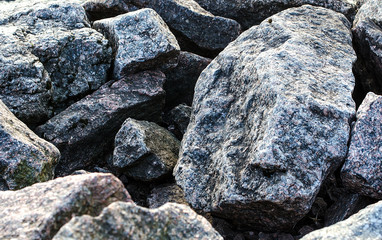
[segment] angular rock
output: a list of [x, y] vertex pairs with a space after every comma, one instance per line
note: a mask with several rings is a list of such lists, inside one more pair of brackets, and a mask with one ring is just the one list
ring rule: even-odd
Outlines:
[[0, 101], [0, 185], [3, 185], [0, 190], [16, 190], [33, 184], [37, 182], [42, 182], [47, 181], [53, 178], [55, 165], [56, 165], [60, 157], [60, 151], [53, 145], [40, 138], [23, 123], [14, 116], [4, 104]]
[[113, 155], [113, 166], [122, 170], [125, 175], [141, 181], [151, 181], [162, 177], [171, 173], [178, 159], [180, 143], [170, 132], [154, 123], [145, 121], [139, 121], [129, 118], [122, 124], [122, 126], [115, 138], [115, 147]]
[[283, 10], [294, 7], [298, 7], [307, 4], [324, 7], [344, 14], [349, 18], [353, 18], [356, 10], [356, 3], [352, 0], [194, 0], [197, 2], [205, 9], [216, 15], [234, 19], [237, 21], [246, 29], [258, 24], [266, 18]]
[[91, 21], [95, 21], [100, 19], [113, 17], [122, 14], [129, 12], [129, 5], [127, 1], [115, 0], [78, 0], [81, 1], [85, 1], [82, 5], [86, 11], [88, 16]]
[[128, 192], [124, 189], [123, 185], [117, 178], [110, 174], [86, 174], [82, 175], [70, 176], [63, 178], [59, 178], [48, 182], [35, 184], [18, 191], [10, 191], [0, 192], [0, 239], [23, 239], [27, 240], [34, 239], [51, 239], [58, 230], [74, 216], [86, 214], [93, 215], [98, 215], [103, 208], [116, 201], [131, 201]]
[[186, 198], [193, 207], [229, 219], [239, 228], [249, 228], [265, 231], [289, 229], [308, 212], [326, 176], [336, 168], [345, 158], [350, 130], [349, 124], [355, 115], [355, 105], [351, 96], [354, 85], [352, 66], [356, 57], [352, 47], [350, 25], [348, 21], [343, 15], [327, 9], [307, 5], [297, 8], [291, 8], [273, 16], [271, 21], [267, 20], [245, 32], [236, 40], [220, 53], [202, 73], [196, 85], [191, 122], [183, 139], [178, 163], [174, 171], [177, 184], [185, 191]]
[[382, 239], [382, 201], [379, 201], [378, 203], [371, 205], [348, 218], [348, 219], [335, 224], [329, 227], [314, 231], [305, 236], [300, 240], [317, 240], [321, 239], [324, 240], [344, 239], [342, 240], [361, 239]]
[[169, 129], [179, 138], [177, 139], [182, 139], [187, 129], [188, 125], [189, 124], [192, 110], [192, 108], [186, 105], [181, 104], [176, 107], [170, 111], [167, 117], [167, 121], [168, 121], [170, 125], [168, 128]]
[[168, 27], [158, 14], [153, 9], [142, 9], [133, 12], [118, 16], [113, 18], [105, 19], [94, 22], [93, 27], [99, 31], [103, 32], [111, 42], [114, 54], [114, 79], [118, 80], [128, 73], [133, 73], [138, 71], [158, 67], [178, 56], [180, 48], [175, 37], [171, 32]]
[[180, 104], [184, 104], [191, 105], [192, 103], [194, 92], [194, 88], [197, 80], [200, 74], [207, 66], [211, 61], [211, 59], [199, 56], [195, 54], [187, 52], [182, 51], [179, 56], [177, 66], [174, 68], [163, 72], [166, 74], [166, 82], [164, 86], [166, 93], [166, 109], [170, 109]]
[[156, 208], [161, 206], [168, 202], [172, 202], [180, 204], [188, 205], [187, 201], [185, 200], [183, 191], [180, 187], [175, 184], [168, 184], [164, 185], [161, 185], [153, 189], [147, 200], [149, 208]]
[[341, 178], [345, 187], [357, 193], [382, 200], [382, 144], [381, 140], [382, 136], [382, 96], [369, 92], [357, 112], [357, 119], [352, 133], [348, 155], [341, 170]]
[[0, 97], [17, 117], [29, 124], [38, 124], [45, 120], [52, 115], [52, 110], [59, 111], [66, 107], [73, 101], [97, 89], [106, 81], [107, 73], [111, 60], [111, 50], [106, 39], [99, 33], [91, 28], [86, 16], [86, 12], [79, 4], [54, 1], [41, 1], [31, 0], [5, 4], [0, 11], [0, 53], [0, 64], [2, 68], [0, 75]]
[[382, 94], [382, 26], [382, 6], [380, 0], [368, 0], [362, 5], [357, 14], [354, 21], [352, 30], [354, 37], [354, 44], [360, 58], [364, 63], [366, 70], [370, 77], [365, 77], [361, 76], [361, 83], [364, 90], [366, 92], [372, 91], [378, 94]]
[[184, 0], [180, 1], [176, 0], [133, 0], [132, 2], [136, 5], [142, 7], [148, 7], [154, 9], [164, 20], [169, 26], [171, 28], [180, 33], [198, 46], [205, 49], [214, 50], [223, 49], [241, 33], [241, 28], [240, 24], [233, 20], [217, 16], [215, 16], [198, 5], [200, 4], [193, 0]]
[[98, 217], [83, 216], [79, 217], [75, 217], [68, 223], [60, 229], [53, 239], [58, 240], [64, 239], [68, 240], [73, 239], [108, 239], [112, 240], [123, 239], [217, 239], [223, 239], [212, 227], [208, 221], [201, 216], [198, 215], [190, 208], [181, 204], [169, 203], [157, 209], [149, 209], [137, 206], [131, 203], [117, 202], [105, 208]]
[[111, 148], [115, 135], [123, 122], [126, 118], [131, 117], [138, 119], [145, 119], [157, 122], [160, 118], [161, 110], [164, 103], [165, 92], [162, 87], [165, 80], [164, 74], [158, 71], [147, 71], [133, 75], [115, 82], [106, 83], [99, 90], [77, 102], [36, 129], [37, 133], [58, 147], [61, 152], [61, 158], [55, 172], [60, 176], [71, 173], [72, 171], [82, 169], [88, 166], [107, 149]]

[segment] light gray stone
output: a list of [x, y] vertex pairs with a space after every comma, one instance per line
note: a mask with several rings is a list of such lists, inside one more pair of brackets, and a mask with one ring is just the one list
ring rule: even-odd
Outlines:
[[265, 231], [289, 229], [308, 212], [326, 176], [337, 167], [345, 158], [350, 131], [350, 124], [355, 114], [355, 106], [351, 95], [355, 82], [351, 67], [356, 59], [351, 40], [350, 23], [343, 15], [328, 9], [306, 5], [298, 8], [291, 8], [273, 16], [245, 32], [223, 50], [202, 73], [196, 85], [190, 124], [182, 141], [179, 160], [174, 172], [177, 184], [185, 191], [186, 198], [192, 207], [227, 218], [238, 227], [259, 229]]

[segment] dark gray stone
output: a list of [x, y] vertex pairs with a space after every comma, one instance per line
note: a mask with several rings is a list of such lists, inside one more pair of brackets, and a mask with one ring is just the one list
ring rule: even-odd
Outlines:
[[154, 121], [159, 121], [162, 107], [164, 104], [165, 93], [163, 89], [163, 84], [165, 80], [164, 74], [158, 71], [148, 71], [129, 76], [124, 79], [114, 82], [107, 83], [94, 93], [80, 100], [36, 129], [36, 132], [57, 146], [60, 150], [62, 155], [56, 170], [56, 174], [60, 176], [71, 173], [72, 171], [82, 169], [90, 165], [96, 158], [101, 156], [103, 152], [110, 148], [117, 132], [124, 120], [129, 117]]
[[349, 18], [353, 18], [356, 10], [356, 3], [352, 0], [195, 0], [202, 7], [216, 15], [234, 19], [237, 21], [246, 29], [258, 24], [266, 18], [288, 8], [296, 7], [308, 4], [324, 7], [344, 14]]
[[178, 186], [175, 184], [167, 184], [165, 185], [161, 185], [153, 189], [148, 197], [147, 201], [150, 208], [156, 208], [161, 206], [168, 202], [172, 202], [180, 204], [189, 205], [184, 197], [184, 195], [183, 190]]
[[110, 40], [114, 53], [114, 72], [113, 70], [114, 79], [119, 79], [129, 73], [133, 73], [142, 70], [158, 67], [172, 60], [178, 56], [180, 49], [176, 39], [160, 16], [153, 9], [142, 9], [134, 12], [124, 14], [117, 17], [101, 20], [94, 22], [93, 27], [104, 34]]
[[55, 146], [40, 138], [23, 123], [14, 116], [4, 104], [0, 101], [0, 190], [17, 190], [35, 183], [47, 181], [53, 178], [55, 167], [60, 157], [60, 152]]
[[125, 13], [129, 12], [129, 1], [122, 0], [76, 0], [80, 2], [84, 2], [82, 5], [86, 11], [86, 12], [88, 16], [91, 21], [95, 21], [100, 19], [112, 17]]
[[168, 128], [180, 139], [182, 139], [186, 131], [189, 124], [192, 110], [192, 108], [186, 105], [181, 104], [176, 107], [170, 111], [167, 117], [167, 120], [170, 124]]
[[151, 181], [170, 174], [172, 171], [177, 161], [178, 157], [180, 142], [167, 130], [154, 123], [145, 121], [139, 121], [129, 118], [122, 124], [122, 126], [115, 138], [115, 147], [113, 155], [113, 167], [121, 169], [122, 173], [137, 180], [146, 181]]
[[8, 191], [0, 192], [0, 239], [38, 240], [51, 239], [60, 228], [74, 216], [86, 214], [91, 215], [98, 215], [103, 208], [116, 201], [131, 201], [128, 192], [124, 189], [123, 185], [117, 178], [110, 174], [84, 174], [82, 175], [70, 176], [63, 178], [58, 178], [49, 182], [35, 184], [18, 191]]
[[360, 239], [382, 239], [382, 201], [378, 202], [378, 203], [371, 205], [348, 218], [348, 219], [340, 222], [328, 227], [318, 230], [311, 232], [300, 240], [334, 240], [341, 239], [345, 240]]
[[306, 5], [298, 8], [292, 8], [277, 14], [245, 32], [220, 53], [202, 73], [196, 85], [191, 122], [183, 139], [178, 163], [174, 171], [177, 184], [185, 191], [186, 198], [192, 207], [227, 218], [239, 228], [250, 228], [265, 231], [277, 231], [290, 228], [308, 212], [326, 176], [336, 168], [345, 158], [350, 131], [349, 125], [355, 114], [355, 106], [351, 95], [354, 85], [352, 66], [356, 59], [351, 40], [350, 23], [343, 15], [328, 9]]
[[382, 200], [382, 144], [381, 140], [382, 136], [382, 96], [369, 92], [357, 112], [357, 119], [352, 133], [348, 155], [341, 170], [341, 178], [345, 187], [357, 193]]
[[172, 203], [168, 203], [157, 209], [149, 209], [137, 206], [131, 203], [116, 202], [103, 210], [100, 216], [96, 217], [87, 216], [75, 217], [68, 223], [60, 229], [53, 239], [55, 240], [86, 239], [108, 239], [112, 240], [127, 239], [171, 239], [175, 240], [192, 239], [212, 239], [221, 240], [223, 239], [212, 227], [208, 221], [201, 216], [197, 215], [192, 209], [184, 205]]
[[215, 16], [201, 7], [200, 7], [198, 3], [193, 0], [184, 0], [180, 1], [176, 0], [134, 0], [131, 2], [140, 7], [148, 7], [154, 9], [164, 20], [169, 26], [171, 28], [180, 33], [198, 46], [205, 49], [214, 50], [223, 49], [241, 33], [241, 26], [234, 20], [221, 17]]

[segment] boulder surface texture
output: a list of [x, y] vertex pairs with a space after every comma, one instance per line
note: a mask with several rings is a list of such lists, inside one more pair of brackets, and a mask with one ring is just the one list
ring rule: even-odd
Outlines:
[[71, 176], [57, 179], [43, 183], [38, 183], [17, 191], [0, 191], [0, 239], [13, 239], [38, 240], [51, 239], [58, 230], [74, 216], [83, 214], [98, 215], [103, 208], [116, 201], [131, 201], [128, 193], [121, 182], [117, 178], [110, 174], [103, 174], [96, 173], [92, 174], [87, 174]]
[[202, 73], [196, 85], [191, 122], [182, 141], [179, 160], [174, 172], [177, 184], [181, 186], [189, 203], [193, 207], [228, 219], [240, 228], [253, 228], [270, 231], [290, 228], [308, 212], [326, 176], [344, 160], [347, 150], [347, 143], [350, 133], [349, 123], [355, 114], [355, 105], [351, 96], [355, 81], [352, 72], [352, 66], [356, 57], [352, 47], [350, 25], [348, 21], [343, 15], [328, 9], [306, 5], [298, 8], [292, 8], [275, 15], [246, 31], [220, 53]]
[[40, 138], [22, 122], [16, 118], [4, 104], [0, 99], [0, 190], [13, 190], [20, 189], [38, 182], [42, 182], [47, 181], [53, 178], [55, 167], [60, 157], [60, 152], [54, 145]]
[[100, 240], [105, 239], [115, 240], [126, 239], [138, 240], [143, 239], [169, 239], [173, 240], [194, 239], [214, 239], [218, 240], [223, 239], [212, 227], [206, 219], [198, 215], [187, 206], [173, 203], [169, 203], [157, 209], [149, 209], [137, 206], [131, 203], [120, 202], [116, 202], [105, 208], [98, 217], [83, 216], [79, 217], [74, 217], [70, 222], [63, 226], [53, 240], [88, 239]]

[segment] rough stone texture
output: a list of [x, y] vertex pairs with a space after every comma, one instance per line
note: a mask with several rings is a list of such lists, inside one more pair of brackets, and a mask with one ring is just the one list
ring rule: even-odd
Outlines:
[[63, 226], [54, 238], [54, 240], [87, 239], [99, 240], [104, 239], [116, 240], [123, 239], [177, 239], [181, 240], [186, 239], [223, 239], [212, 227], [207, 220], [197, 214], [187, 206], [173, 203], [169, 203], [157, 209], [149, 209], [137, 206], [131, 203], [117, 202], [104, 209], [98, 217], [83, 216], [79, 217], [74, 217], [70, 222]]
[[192, 108], [186, 105], [181, 104], [176, 107], [170, 111], [167, 117], [167, 120], [170, 124], [168, 128], [171, 131], [180, 139], [182, 139], [186, 131], [189, 124], [192, 110]]
[[90, 28], [85, 11], [79, 4], [71, 3], [61, 3], [57, 1], [33, 1], [19, 1], [2, 5], [0, 12], [0, 64], [2, 68], [0, 72], [0, 97], [4, 102], [17, 117], [29, 124], [38, 124], [50, 117], [53, 110], [59, 111], [67, 106], [73, 101], [100, 87], [106, 80], [107, 71], [110, 66], [111, 56], [111, 49], [108, 45], [108, 41], [98, 32]]
[[300, 240], [317, 240], [321, 239], [330, 240], [340, 239], [344, 240], [363, 239], [382, 239], [382, 201], [378, 202], [378, 203], [371, 205], [348, 218], [348, 219], [340, 222], [329, 227], [314, 231], [305, 236]]
[[242, 27], [246, 29], [258, 24], [266, 18], [283, 10], [289, 8], [301, 6], [307, 4], [328, 8], [344, 14], [350, 18], [354, 17], [356, 8], [356, 4], [354, 0], [194, 0], [197, 2], [205, 9], [216, 15], [234, 19], [240, 23]]
[[32, 240], [51, 239], [58, 230], [74, 216], [83, 214], [98, 215], [103, 208], [116, 201], [131, 201], [128, 192], [124, 189], [123, 185], [117, 178], [110, 174], [84, 174], [82, 175], [70, 176], [63, 178], [59, 178], [48, 182], [35, 184], [18, 191], [10, 191], [0, 192], [0, 239], [19, 239]]
[[33, 184], [37, 182], [42, 182], [47, 181], [53, 178], [55, 165], [56, 165], [60, 156], [59, 150], [53, 145], [40, 138], [23, 123], [14, 116], [0, 99], [0, 185], [3, 185], [0, 190], [5, 190], [9, 189], [13, 190], [22, 188]]
[[85, 1], [82, 5], [86, 11], [87, 15], [91, 21], [99, 20], [100, 19], [112, 17], [125, 13], [129, 12], [129, 6], [128, 1], [114, 0], [77, 0], [80, 1]]
[[132, 2], [141, 7], [148, 7], [154, 9], [164, 20], [169, 26], [171, 28], [180, 33], [187, 38], [200, 47], [211, 50], [223, 49], [241, 33], [241, 26], [234, 20], [221, 17], [215, 16], [198, 5], [200, 4], [193, 0], [181, 0], [183, 1], [175, 0], [133, 0]]
[[184, 197], [184, 195], [183, 190], [178, 186], [175, 184], [167, 184], [165, 185], [161, 185], [153, 189], [147, 200], [149, 208], [156, 208], [161, 206], [168, 202], [172, 202], [180, 204], [189, 205]]
[[379, 199], [382, 199], [382, 144], [381, 140], [382, 136], [382, 96], [369, 92], [357, 112], [357, 120], [353, 129], [348, 154], [344, 164], [341, 170], [341, 177], [343, 182], [346, 187], [358, 193]]
[[364, 90], [366, 92], [372, 91], [378, 94], [382, 94], [382, 3], [378, 0], [368, 0], [362, 5], [357, 14], [354, 21], [352, 30], [354, 38], [355, 47], [359, 55], [361, 61], [366, 62], [365, 67], [367, 73], [371, 75], [371, 77], [361, 78], [361, 83]]
[[180, 142], [167, 130], [154, 123], [145, 121], [139, 121], [129, 118], [122, 124], [122, 126], [115, 138], [115, 147], [113, 155], [113, 166], [120, 169], [124, 169], [121, 171], [127, 176], [138, 180], [149, 181], [157, 179], [171, 173], [177, 161], [179, 152]]
[[289, 9], [271, 17], [273, 22], [267, 20], [245, 32], [219, 54], [202, 73], [196, 85], [191, 122], [183, 139], [178, 163], [174, 171], [177, 184], [181, 186], [189, 203], [195, 208], [229, 219], [240, 228], [248, 227], [265, 231], [288, 229], [308, 212], [325, 177], [345, 159], [350, 131], [349, 123], [355, 116], [355, 105], [351, 96], [354, 85], [354, 77], [352, 73], [352, 65], [356, 57], [352, 48], [350, 26], [348, 21], [343, 15], [327, 9], [307, 5], [302, 7]]
[[166, 93], [166, 109], [170, 109], [178, 105], [183, 103], [189, 105], [193, 104], [192, 103], [194, 92], [194, 88], [197, 80], [200, 74], [207, 66], [211, 61], [211, 59], [199, 56], [195, 54], [187, 52], [182, 51], [179, 56], [177, 66], [174, 68], [164, 72], [167, 78], [164, 86]]
[[115, 79], [119, 79], [129, 73], [133, 73], [142, 70], [157, 67], [177, 57], [179, 53], [180, 49], [176, 39], [160, 16], [153, 9], [142, 9], [140, 10], [125, 14], [113, 18], [105, 19], [94, 22], [93, 27], [99, 31], [104, 33], [106, 37], [110, 40], [114, 53], [114, 68], [113, 73]]
[[107, 149], [111, 147], [114, 137], [124, 120], [129, 117], [154, 121], [159, 121], [161, 112], [164, 101], [165, 93], [163, 89], [163, 84], [165, 80], [164, 74], [158, 71], [148, 71], [129, 76], [116, 82], [109, 82], [102, 86], [99, 90], [77, 102], [36, 129], [38, 134], [54, 144], [60, 149], [62, 155], [55, 172], [60, 176], [71, 173], [72, 171], [81, 169], [89, 165]]

